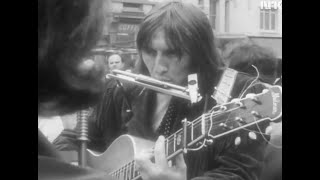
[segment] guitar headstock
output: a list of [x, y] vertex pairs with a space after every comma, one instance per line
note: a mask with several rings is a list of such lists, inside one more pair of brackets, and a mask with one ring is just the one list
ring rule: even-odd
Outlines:
[[235, 99], [228, 103], [214, 107], [211, 111], [210, 117], [212, 118], [212, 123], [210, 128], [209, 126], [209, 136], [213, 137], [213, 138], [233, 132], [249, 126], [253, 124], [268, 120], [273, 121], [279, 119], [282, 115], [282, 86], [274, 86], [268, 85], [266, 90], [265, 88], [262, 93], [256, 94], [248, 94], [245, 98], [239, 99]]
[[[254, 95], [255, 94], [250, 94], [240, 101], [243, 105], [244, 108], [249, 112], [258, 118], [261, 119], [261, 118], [268, 119], [272, 121], [276, 120], [282, 116], [282, 87], [280, 86], [269, 86], [269, 88], [268, 89], [264, 89], [262, 93]], [[245, 121], [250, 124], [250, 119], [249, 121]], [[253, 113], [256, 112], [257, 114]]]

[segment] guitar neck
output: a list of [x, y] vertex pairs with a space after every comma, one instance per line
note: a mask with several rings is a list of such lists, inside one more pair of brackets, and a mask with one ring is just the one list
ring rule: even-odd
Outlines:
[[[188, 148], [201, 141], [206, 137], [208, 133], [213, 134], [218, 134], [222, 133], [221, 127], [211, 126], [220, 123], [225, 122], [225, 118], [233, 111], [238, 108], [235, 104], [231, 103], [229, 104], [225, 104], [227, 111], [223, 111], [223, 113], [220, 113], [220, 107], [216, 107], [210, 110], [209, 112], [202, 115], [192, 121], [187, 123], [184, 131], [183, 127], [168, 137], [165, 142], [166, 155], [168, 160], [172, 158], [183, 151], [183, 149]], [[184, 137], [186, 142], [184, 147], [184, 141], [183, 143]]]
[[[172, 158], [181, 152], [183, 149], [182, 144], [183, 132], [182, 128], [164, 140], [166, 141], [165, 142], [166, 154], [168, 160]], [[140, 175], [140, 174], [136, 169], [136, 163], [135, 161], [131, 161], [125, 165], [121, 168], [111, 173], [110, 175], [122, 180], [132, 180], [139, 179]], [[196, 120], [192, 122], [187, 126], [187, 132], [189, 133], [186, 133], [187, 137], [186, 139], [189, 145], [191, 145], [196, 142], [197, 142], [204, 137], [201, 132], [201, 122]]]
[[[238, 104], [234, 103], [228, 103], [223, 106], [219, 106], [215, 107], [208, 112], [204, 114], [196, 119], [192, 121], [187, 123], [184, 131], [183, 127], [168, 137], [165, 141], [165, 146], [167, 159], [170, 160], [178, 154], [182, 152], [184, 148], [188, 148], [193, 146], [197, 143], [202, 141], [209, 136], [212, 139], [216, 139], [227, 135], [233, 132], [241, 129], [261, 122], [270, 119], [268, 118], [263, 118], [255, 119], [250, 112], [245, 112]], [[241, 114], [241, 118], [239, 118], [238, 114]], [[185, 137], [185, 147], [183, 141]]]
[[165, 141], [165, 150], [167, 159], [169, 160], [175, 156], [183, 151], [184, 145], [184, 137], [186, 141], [186, 147], [189, 147], [198, 142], [205, 137], [205, 132], [203, 132], [203, 126], [201, 121], [195, 121], [197, 120], [190, 122], [189, 121], [186, 127], [186, 131], [182, 131], [184, 130], [182, 128], [177, 131], [168, 137]]
[[[185, 126], [166, 138], [165, 143], [165, 151], [168, 161], [185, 150], [183, 149], [190, 149], [195, 147], [199, 149], [195, 144], [207, 138], [214, 139], [219, 138], [244, 128], [248, 127], [266, 120], [276, 120], [282, 116], [282, 88], [279, 86], [272, 86], [266, 91], [252, 97], [244, 98], [237, 101], [231, 102], [213, 107], [209, 112], [204, 114], [191, 122], [183, 121], [184, 125]], [[129, 180], [134, 180], [139, 178], [140, 174], [136, 169], [135, 161], [131, 161], [120, 169], [110, 174], [120, 179]]]

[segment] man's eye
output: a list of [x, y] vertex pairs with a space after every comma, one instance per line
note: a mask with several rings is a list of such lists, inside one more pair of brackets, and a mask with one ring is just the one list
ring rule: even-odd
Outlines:
[[156, 55], [156, 51], [155, 50], [150, 48], [146, 48], [144, 51], [148, 54], [154, 56]]
[[166, 54], [168, 56], [174, 56], [178, 57], [179, 55], [178, 51], [174, 50], [169, 50], [171, 51], [167, 51]]

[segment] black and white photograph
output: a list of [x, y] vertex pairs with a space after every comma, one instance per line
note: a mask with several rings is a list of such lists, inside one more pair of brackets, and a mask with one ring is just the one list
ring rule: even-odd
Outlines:
[[282, 0], [38, 0], [38, 180], [282, 180]]

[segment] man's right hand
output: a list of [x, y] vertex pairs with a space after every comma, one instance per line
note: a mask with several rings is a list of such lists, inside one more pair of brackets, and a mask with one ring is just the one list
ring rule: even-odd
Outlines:
[[[143, 180], [186, 180], [187, 178], [187, 168], [184, 159], [183, 154], [179, 154], [175, 159], [175, 166], [171, 167], [169, 167], [165, 154], [165, 138], [161, 135], [156, 142], [154, 152], [144, 152], [138, 155], [135, 160], [137, 164], [137, 168], [138, 170], [141, 174]], [[155, 159], [155, 163], [151, 162], [150, 158], [154, 155]]]

